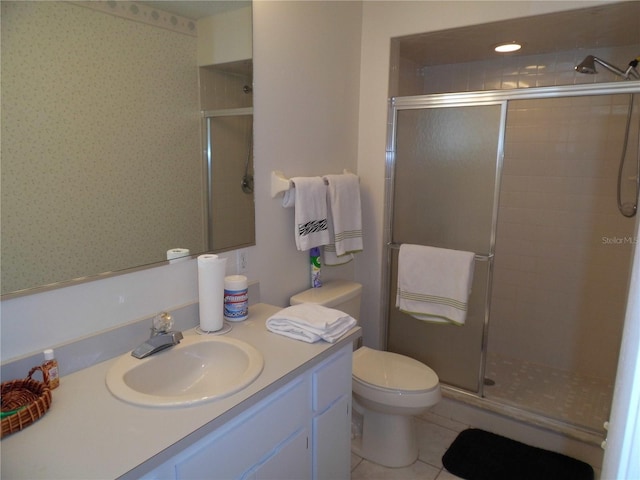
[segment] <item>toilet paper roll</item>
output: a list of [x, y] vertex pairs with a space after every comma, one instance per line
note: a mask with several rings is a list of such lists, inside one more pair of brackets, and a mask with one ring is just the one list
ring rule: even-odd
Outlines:
[[167, 251], [166, 256], [167, 260], [171, 262], [179, 259], [183, 259], [189, 256], [190, 255], [190, 251], [189, 249], [181, 248], [175, 248]]
[[226, 265], [226, 258], [220, 258], [216, 255], [211, 254], [199, 255], [197, 259], [198, 270], [199, 307], [200, 317], [200, 329], [205, 332], [212, 332], [220, 330], [223, 326], [224, 281]]

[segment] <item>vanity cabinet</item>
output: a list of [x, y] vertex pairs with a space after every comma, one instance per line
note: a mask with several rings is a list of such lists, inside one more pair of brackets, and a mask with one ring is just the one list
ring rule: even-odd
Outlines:
[[350, 479], [351, 402], [352, 380], [352, 348], [349, 346], [324, 363], [314, 370], [311, 376], [313, 389], [313, 423], [312, 427], [313, 445], [313, 479]]
[[146, 479], [275, 479], [318, 479], [336, 480], [350, 478], [350, 438], [352, 347], [348, 344], [318, 364], [303, 372], [291, 381], [237, 417], [223, 425], [170, 459], [144, 477]]

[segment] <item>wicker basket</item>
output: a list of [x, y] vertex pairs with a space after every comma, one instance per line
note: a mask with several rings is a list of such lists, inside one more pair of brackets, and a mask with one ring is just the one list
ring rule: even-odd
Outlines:
[[[1, 383], [1, 409], [3, 413], [14, 412], [1, 419], [1, 433], [0, 438], [23, 429], [33, 423], [44, 415], [50, 407], [52, 399], [51, 391], [47, 383], [47, 379], [45, 373], [40, 366], [32, 368], [26, 379], [9, 381]], [[33, 374], [38, 370], [42, 373], [44, 382], [37, 381], [31, 378]]]

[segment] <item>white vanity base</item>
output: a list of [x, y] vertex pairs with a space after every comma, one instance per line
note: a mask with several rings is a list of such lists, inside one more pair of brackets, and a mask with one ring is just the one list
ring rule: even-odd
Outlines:
[[[1, 448], [2, 478], [21, 479], [151, 478], [285, 478], [349, 478], [350, 462], [350, 430], [352, 345], [362, 332], [357, 326], [333, 345], [323, 342], [309, 344], [269, 332], [265, 326], [266, 319], [280, 308], [264, 304], [251, 306], [249, 319], [235, 324], [228, 336], [249, 342], [263, 354], [265, 365], [259, 377], [246, 388], [228, 397], [195, 406], [182, 408], [151, 408], [131, 405], [115, 398], [106, 387], [105, 376], [115, 359], [107, 360], [61, 378], [61, 386], [54, 391], [51, 409], [39, 420], [22, 431], [3, 438]], [[184, 332], [185, 336], [198, 334], [192, 329]]]

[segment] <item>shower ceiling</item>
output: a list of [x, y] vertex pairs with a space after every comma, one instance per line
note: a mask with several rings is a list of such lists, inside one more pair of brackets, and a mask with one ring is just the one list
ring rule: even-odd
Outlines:
[[398, 38], [402, 57], [424, 66], [478, 61], [497, 58], [492, 46], [503, 42], [516, 41], [524, 46], [517, 54], [526, 55], [543, 54], [571, 50], [578, 48], [586, 49], [640, 44], [640, 1], [632, 1], [597, 6], [589, 8], [515, 19], [421, 34]]

